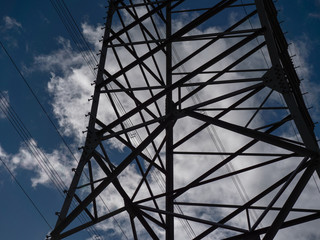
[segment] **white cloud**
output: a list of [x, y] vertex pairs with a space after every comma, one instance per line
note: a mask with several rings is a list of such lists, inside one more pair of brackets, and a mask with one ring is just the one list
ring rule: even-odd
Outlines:
[[76, 139], [77, 139], [77, 143], [80, 143], [85, 135], [81, 133], [86, 129], [88, 119], [84, 117], [90, 110], [90, 105], [92, 104], [88, 100], [91, 94], [90, 85], [90, 80], [88, 70], [86, 67], [83, 67], [79, 69], [72, 69], [70, 75], [66, 76], [63, 78], [52, 74], [50, 82], [48, 84], [48, 90], [51, 95], [52, 93], [53, 101], [53, 109], [54, 113], [58, 120], [59, 126], [63, 129], [63, 134], [67, 136], [71, 136]]
[[98, 41], [101, 40], [104, 33], [104, 30], [102, 25], [98, 25], [97, 27], [92, 26], [87, 23], [83, 23], [81, 26], [82, 30], [82, 32], [85, 38], [90, 44], [94, 46], [94, 51], [98, 52], [100, 50], [101, 46], [101, 42]]
[[13, 18], [8, 16], [4, 16], [3, 18], [4, 24], [3, 28], [6, 30], [13, 29], [22, 29], [22, 24], [17, 21], [17, 20]]
[[43, 55], [39, 55], [35, 57], [33, 66], [31, 70], [36, 70], [52, 72], [66, 74], [73, 70], [70, 68], [79, 68], [84, 65], [84, 61], [80, 54], [75, 52], [72, 48], [69, 40], [67, 40], [62, 37], [58, 37], [57, 42], [61, 47], [57, 50], [48, 54]]
[[34, 175], [31, 179], [32, 186], [36, 187], [39, 185], [44, 185], [48, 187], [54, 187], [54, 183], [59, 185], [65, 185], [64, 188], [68, 186], [71, 181], [73, 175], [71, 169], [77, 165], [72, 159], [66, 150], [62, 148], [58, 150], [55, 150], [50, 153], [38, 147], [36, 142], [32, 139], [27, 141], [29, 148], [24, 144], [20, 147], [18, 152], [14, 154], [9, 154], [4, 151], [0, 145], [0, 154], [8, 166], [11, 171], [15, 174], [18, 169], [26, 170], [34, 173]]

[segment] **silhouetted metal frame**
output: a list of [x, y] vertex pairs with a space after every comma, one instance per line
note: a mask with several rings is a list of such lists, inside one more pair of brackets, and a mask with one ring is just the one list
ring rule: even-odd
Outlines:
[[[188, 32], [228, 7], [236, 7], [235, 0], [220, 1], [193, 20], [175, 33], [171, 33], [171, 12], [184, 1], [158, 1], [127, 5], [121, 0], [110, 1], [96, 83], [85, 146], [79, 163], [54, 230], [51, 233], [51, 239], [61, 239], [125, 211], [129, 213], [134, 240], [138, 238], [134, 221], [135, 216], [154, 240], [159, 238], [145, 219], [146, 218], [166, 230], [166, 239], [174, 239], [174, 217], [212, 226], [193, 239], [201, 239], [218, 228], [232, 229], [240, 234], [227, 239], [259, 239], [259, 235], [264, 234], [266, 240], [273, 239], [280, 229], [319, 219], [319, 209], [294, 209], [294, 205], [315, 170], [320, 174], [319, 161], [319, 150], [313, 130], [313, 124], [303, 101], [299, 86], [299, 80], [287, 51], [288, 46], [277, 21], [275, 9], [271, 0], [254, 0], [257, 9], [221, 33], [207, 35], [183, 36]], [[236, 108], [242, 103], [266, 87], [260, 79], [242, 79], [243, 82], [259, 82], [248, 87], [194, 105], [185, 109], [181, 109], [181, 104], [209, 85], [239, 82], [239, 80], [214, 81], [227, 72], [265, 71], [266, 69], [246, 70], [232, 70], [235, 66], [266, 45], [270, 54], [272, 66], [281, 66], [287, 74], [287, 88], [291, 90], [282, 94], [287, 106], [277, 109], [288, 109], [291, 114], [275, 123], [264, 126], [258, 129], [249, 129], [248, 125], [258, 112], [267, 109], [274, 110], [278, 107], [263, 107], [264, 103], [273, 90], [258, 107], [251, 109], [256, 111], [245, 127], [240, 126], [221, 120], [222, 116], [233, 110], [245, 110], [250, 108]], [[305, 158], [296, 169], [242, 205], [226, 205], [212, 204], [207, 206], [232, 208], [236, 209], [218, 222], [209, 221], [174, 212], [174, 205], [185, 205], [204, 206], [200, 203], [175, 202], [176, 198], [190, 189], [290, 158], [298, 156]], [[254, 139], [234, 152], [180, 152], [174, 150], [189, 139], [211, 125], [217, 126]], [[174, 154], [193, 154], [226, 155], [225, 159], [186, 186], [175, 189], [173, 181], [174, 171], [173, 166]], [[233, 36], [243, 39], [191, 72], [173, 72], [177, 68], [220, 39]], [[209, 73], [205, 70], [262, 34], [266, 40], [222, 70], [210, 73], [218, 73], [206, 82], [194, 83], [187, 82], [197, 75]], [[97, 213], [96, 198], [109, 184], [113, 184], [125, 201], [125, 206], [102, 216]], [[249, 156], [249, 155], [277, 157], [271, 160], [213, 178], [205, 179], [210, 175], [238, 156]], [[141, 171], [142, 178], [131, 200], [116, 177], [134, 160]], [[112, 165], [101, 142], [114, 137], [133, 151], [116, 167]], [[189, 40], [210, 39], [203, 46], [172, 66], [172, 43]], [[265, 211], [260, 217], [248, 230], [226, 225], [229, 220], [248, 209], [260, 209]], [[177, 119], [188, 117], [202, 121], [202, 125], [177, 142], [173, 143], [174, 125]], [[106, 93], [119, 119], [106, 125], [96, 118], [100, 95]], [[166, 193], [154, 195], [146, 178], [153, 166], [166, 175]], [[292, 119], [295, 122], [304, 144], [272, 135], [271, 133]], [[112, 95], [117, 92], [123, 92], [136, 103], [136, 108], [122, 115], [118, 111]], [[292, 152], [287, 154], [245, 153], [248, 148], [261, 141]], [[156, 39], [142, 23], [145, 19], [150, 18], [156, 30], [153, 17], [156, 13], [166, 26], [166, 39], [161, 39], [159, 32]], [[88, 165], [91, 193], [82, 201], [75, 193], [76, 189], [86, 186], [78, 186], [79, 180], [85, 165]], [[296, 176], [300, 172], [304, 172], [282, 208], [273, 207], [273, 204]], [[138, 88], [131, 87], [126, 73], [138, 65], [147, 86]], [[244, 31], [231, 31], [256, 14], [260, 16], [261, 28]], [[149, 136], [135, 148], [130, 142], [128, 133], [139, 128], [145, 128]], [[111, 74], [104, 68], [108, 48], [112, 50], [120, 67], [118, 72]], [[210, 104], [245, 93], [236, 103], [224, 109], [204, 108]], [[136, 59], [124, 68], [117, 54], [116, 47], [124, 47]], [[85, 224], [63, 232], [81, 212], [85, 212], [91, 220]], [[278, 214], [271, 226], [257, 229], [258, 224], [269, 211], [278, 211]], [[280, 186], [282, 186], [267, 208], [252, 205]], [[172, 101], [172, 90], [195, 85], [193, 90], [176, 102]], [[91, 161], [96, 161], [108, 177], [93, 181]], [[164, 79], [154, 55], [162, 51], [166, 56], [166, 79]], [[144, 41], [133, 42], [127, 32], [138, 25], [143, 33]], [[151, 196], [142, 200], [133, 201], [144, 181]], [[130, 127], [125, 127], [123, 123], [136, 113], [140, 115], [143, 123]], [[117, 12], [123, 28], [116, 33], [111, 29], [113, 13]], [[136, 98], [134, 91], [149, 90], [151, 97], [143, 103]], [[125, 9], [134, 20], [130, 25], [125, 25], [119, 13], [119, 9]], [[133, 46], [139, 44], [146, 44], [150, 51], [139, 57]], [[291, 220], [285, 221], [291, 211], [303, 212], [312, 214]], [[156, 152], [152, 160], [142, 152], [150, 143]], [[139, 19], [135, 10], [136, 6], [147, 6], [147, 13]], [[162, 116], [157, 101], [165, 96], [166, 114]], [[154, 139], [164, 130], [167, 134], [157, 149]], [[145, 72], [146, 71], [161, 85], [150, 87]], [[166, 209], [162, 210], [157, 205], [156, 199], [166, 197]], [[143, 61], [151, 57], [159, 77]], [[150, 164], [144, 173], [138, 159], [139, 155]], [[201, 113], [204, 109], [208, 111], [221, 111], [217, 116], [211, 117]], [[165, 145], [166, 153], [165, 165], [159, 154]], [[70, 205], [74, 198], [80, 204], [70, 212]], [[151, 104], [155, 104], [160, 118], [148, 108]], [[120, 75], [124, 77], [128, 87], [123, 86], [117, 79]], [[147, 207], [140, 204], [153, 200], [155, 208]], [[154, 119], [146, 121], [142, 113], [143, 109]], [[172, 82], [172, 75], [184, 75], [179, 81]], [[159, 126], [150, 132], [149, 125], [159, 122]], [[160, 221], [151, 216], [148, 211], [158, 213]], [[107, 89], [109, 83], [113, 83], [120, 89]], [[86, 207], [93, 203], [93, 215]], [[126, 34], [128, 42], [123, 42], [121, 34]], [[114, 132], [114, 127], [120, 125], [122, 130]], [[104, 155], [95, 150], [99, 145]], [[160, 89], [159, 93], [153, 94], [152, 89]], [[149, 47], [151, 43], [157, 44], [155, 48]], [[96, 125], [101, 126], [100, 130], [95, 129]], [[119, 44], [114, 44], [112, 40], [117, 40]], [[160, 165], [154, 163], [158, 158]], [[165, 9], [166, 14], [161, 13]]]

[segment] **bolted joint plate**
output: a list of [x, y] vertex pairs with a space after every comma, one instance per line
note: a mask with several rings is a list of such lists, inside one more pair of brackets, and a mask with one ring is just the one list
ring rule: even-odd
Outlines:
[[92, 153], [90, 152], [94, 151], [97, 146], [101, 141], [101, 140], [96, 133], [96, 131], [93, 132], [93, 131], [88, 130], [88, 131], [85, 144], [84, 149], [87, 153]]
[[291, 92], [290, 90], [290, 86], [285, 73], [284, 69], [279, 65], [276, 65], [272, 67], [262, 76], [262, 79], [266, 86], [282, 94]]

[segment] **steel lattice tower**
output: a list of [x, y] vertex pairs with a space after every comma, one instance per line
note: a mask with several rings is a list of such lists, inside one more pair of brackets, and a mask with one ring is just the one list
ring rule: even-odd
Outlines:
[[[314, 184], [311, 177], [320, 173], [319, 162], [319, 148], [313, 131], [314, 127], [300, 90], [300, 81], [288, 52], [288, 46], [277, 19], [277, 12], [271, 0], [241, 1], [237, 0], [209, 1], [173, 0], [110, 0], [100, 55], [85, 146], [55, 227], [51, 234], [51, 239], [61, 239], [94, 225], [104, 222], [111, 224], [116, 218], [123, 227], [128, 239], [253, 239], [273, 239], [281, 230], [320, 219], [320, 205], [312, 197], [318, 193], [305, 186]], [[82, 213], [88, 218], [87, 222], [79, 224], [75, 220]]]

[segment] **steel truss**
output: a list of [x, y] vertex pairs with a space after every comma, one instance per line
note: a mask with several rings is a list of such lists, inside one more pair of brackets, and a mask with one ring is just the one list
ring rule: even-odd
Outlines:
[[[277, 20], [277, 12], [271, 0], [242, 1], [236, 0], [213, 1], [169, 0], [158, 1], [144, 0], [110, 0], [108, 10], [94, 91], [86, 140], [81, 157], [55, 227], [51, 234], [51, 239], [62, 239], [98, 223], [111, 225], [116, 218], [128, 239], [200, 239], [208, 237], [214, 239], [273, 239], [280, 230], [319, 219], [320, 215], [320, 204], [315, 204], [312, 178], [315, 172], [319, 173], [319, 148], [313, 131], [314, 125], [310, 117], [299, 87], [300, 82], [287, 50], [288, 46]], [[83, 212], [89, 219], [85, 224], [78, 224], [74, 221]], [[77, 203], [75, 207], [71, 204], [75, 199]]]

